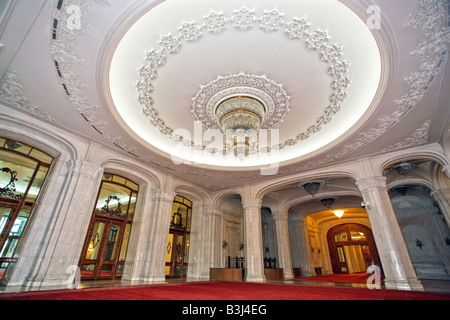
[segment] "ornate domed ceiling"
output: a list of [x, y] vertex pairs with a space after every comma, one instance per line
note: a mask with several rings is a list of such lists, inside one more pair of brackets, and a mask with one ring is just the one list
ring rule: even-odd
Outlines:
[[165, 0], [139, 0], [121, 1], [99, 0], [68, 0], [17, 2], [7, 0], [0, 7], [0, 90], [1, 112], [9, 114], [11, 109], [30, 115], [89, 141], [91, 156], [97, 149], [105, 148], [179, 178], [191, 181], [209, 190], [219, 190], [272, 178], [266, 175], [284, 176], [342, 161], [349, 161], [400, 149], [431, 143], [442, 143], [450, 133], [446, 129], [449, 116], [448, 66], [448, 1], [444, 0], [277, 0]]
[[[119, 42], [109, 65], [110, 108], [129, 133], [149, 148], [175, 160], [212, 167], [227, 167], [246, 168], [300, 160], [317, 151], [324, 151], [364, 123], [375, 109], [374, 97], [383, 93], [380, 84], [382, 70], [380, 50], [372, 32], [359, 16], [340, 2], [332, 0], [296, 1], [249, 1], [244, 5], [239, 1], [198, 1], [168, 0], [137, 17], [136, 22], [126, 30]], [[233, 146], [238, 142], [228, 143], [217, 117], [218, 106], [225, 100], [239, 97], [259, 100], [265, 109], [259, 113], [252, 109], [253, 118], [258, 124], [243, 129], [256, 129], [252, 145], [246, 144], [253, 151], [242, 157], [237, 156]], [[250, 113], [236, 112], [242, 107], [228, 105], [228, 119], [243, 121]]]

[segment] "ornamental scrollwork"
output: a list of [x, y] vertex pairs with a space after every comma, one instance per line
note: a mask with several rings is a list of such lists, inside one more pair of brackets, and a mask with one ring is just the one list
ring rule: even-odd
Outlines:
[[23, 196], [23, 194], [16, 194], [16, 189], [15, 182], [18, 181], [17, 176], [17, 171], [11, 170], [10, 168], [4, 167], [0, 169], [2, 173], [6, 173], [10, 175], [10, 179], [6, 186], [2, 187], [0, 187], [0, 196], [5, 197], [21, 200]]

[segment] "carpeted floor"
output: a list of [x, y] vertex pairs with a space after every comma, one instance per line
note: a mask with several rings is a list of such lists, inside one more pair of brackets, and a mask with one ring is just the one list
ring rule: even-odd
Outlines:
[[340, 274], [324, 275], [312, 277], [308, 277], [300, 278], [296, 279], [296, 281], [315, 281], [324, 282], [347, 283], [355, 283], [362, 284], [367, 283], [368, 278], [371, 276], [365, 272], [359, 272], [361, 273], [347, 274]]
[[323, 286], [310, 286], [294, 284], [287, 285], [281, 284], [275, 284], [224, 282], [197, 282], [159, 285], [95, 288], [89, 288], [74, 290], [62, 290], [20, 293], [0, 293], [0, 300], [450, 300], [450, 294], [444, 294], [390, 290], [371, 290], [363, 288], [354, 288]]

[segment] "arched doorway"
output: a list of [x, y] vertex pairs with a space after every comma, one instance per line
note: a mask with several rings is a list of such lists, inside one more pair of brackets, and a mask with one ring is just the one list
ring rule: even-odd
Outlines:
[[95, 208], [92, 217], [88, 233], [86, 237], [82, 255], [80, 260], [81, 280], [110, 279], [119, 279], [122, 277], [131, 229], [135, 211], [135, 207], [139, 188], [137, 184], [123, 177], [117, 175], [105, 173], [103, 176], [102, 183]]
[[336, 226], [330, 229], [327, 234], [327, 239], [333, 271], [333, 273], [340, 274], [345, 274], [366, 271], [369, 266], [374, 265], [381, 267], [380, 261], [376, 247], [371, 229], [369, 227], [362, 225], [353, 223], [349, 223]]
[[182, 278], [186, 277], [187, 273], [189, 254], [190, 233], [191, 229], [192, 205], [191, 201], [181, 196], [177, 195], [174, 199], [172, 207], [172, 211], [168, 241], [166, 254], [165, 269], [165, 276], [168, 278]]
[[52, 157], [32, 147], [17, 141], [0, 138], [0, 280], [2, 279], [10, 265], [14, 265], [19, 256], [17, 248], [32, 216], [36, 202], [53, 161]]

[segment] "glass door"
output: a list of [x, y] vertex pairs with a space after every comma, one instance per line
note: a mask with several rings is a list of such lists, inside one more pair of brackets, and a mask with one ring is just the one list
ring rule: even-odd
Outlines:
[[168, 248], [166, 259], [166, 276], [174, 278], [180, 277], [184, 277], [186, 272], [184, 260], [185, 237], [184, 234], [175, 232], [172, 231], [169, 235]]
[[172, 215], [170, 223], [170, 227], [167, 248], [165, 270], [165, 276], [169, 278], [175, 278], [186, 277], [187, 275], [189, 252], [189, 246], [191, 222], [192, 210], [192, 202], [189, 200], [180, 196], [175, 196], [172, 208]]
[[48, 173], [52, 162], [52, 158], [46, 154], [32, 147], [16, 141], [0, 138], [0, 280], [4, 278], [8, 267], [16, 262], [19, 257], [18, 247], [26, 228], [42, 186]]
[[122, 276], [132, 224], [137, 196], [138, 186], [125, 178], [109, 174], [105, 174], [103, 180], [97, 203], [86, 238], [82, 257], [80, 260], [81, 280], [110, 279], [117, 279]]

